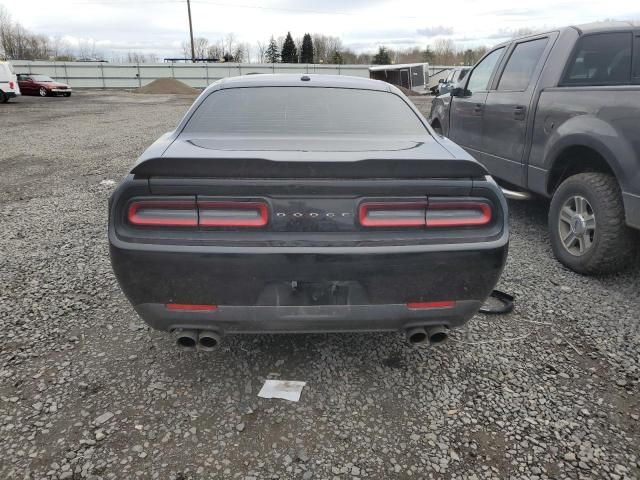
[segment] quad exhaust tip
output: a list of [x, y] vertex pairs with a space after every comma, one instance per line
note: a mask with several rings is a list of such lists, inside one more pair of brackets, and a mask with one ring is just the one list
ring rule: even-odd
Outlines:
[[194, 351], [198, 350], [203, 351], [212, 351], [218, 348], [221, 342], [221, 336], [217, 332], [211, 331], [202, 331], [178, 329], [174, 331], [175, 338], [177, 347], [181, 350], [186, 351]]
[[414, 327], [407, 330], [406, 333], [407, 340], [410, 344], [415, 345], [426, 344], [437, 345], [446, 341], [448, 337], [447, 327], [439, 325], [438, 326], [422, 327]]

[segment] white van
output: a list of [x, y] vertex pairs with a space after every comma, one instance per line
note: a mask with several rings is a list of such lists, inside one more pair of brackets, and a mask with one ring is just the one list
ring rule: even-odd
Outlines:
[[21, 94], [15, 73], [11, 64], [0, 60], [0, 103], [6, 103], [10, 99], [20, 95]]

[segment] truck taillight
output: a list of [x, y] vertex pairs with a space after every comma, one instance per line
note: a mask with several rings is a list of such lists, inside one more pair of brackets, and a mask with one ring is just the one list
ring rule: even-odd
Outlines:
[[262, 227], [267, 225], [268, 221], [268, 208], [266, 203], [260, 202], [218, 201], [198, 201], [199, 221], [199, 226], [206, 227]]
[[9, 81], [9, 87], [11, 90], [15, 89], [15, 83], [13, 81]]
[[457, 227], [480, 226], [486, 225], [492, 221], [492, 210], [489, 203], [479, 200], [453, 199], [429, 199], [429, 202], [366, 202], [359, 205], [359, 222], [362, 227]]
[[198, 224], [198, 214], [195, 200], [141, 200], [131, 202], [128, 207], [127, 212], [127, 218], [130, 224], [138, 226], [179, 227], [196, 227]]

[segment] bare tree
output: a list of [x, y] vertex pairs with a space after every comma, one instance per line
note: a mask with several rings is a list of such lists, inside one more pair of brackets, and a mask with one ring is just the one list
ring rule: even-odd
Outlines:
[[266, 61], [266, 50], [268, 43], [264, 43], [260, 41], [257, 41], [256, 44], [257, 44], [258, 62], [261, 63], [265, 63]]
[[437, 38], [434, 43], [435, 63], [442, 65], [452, 65], [456, 63], [457, 57], [457, 50], [453, 40], [444, 38]]
[[196, 58], [206, 58], [208, 54], [209, 44], [209, 40], [203, 37], [198, 37], [194, 39], [194, 46], [195, 54]]

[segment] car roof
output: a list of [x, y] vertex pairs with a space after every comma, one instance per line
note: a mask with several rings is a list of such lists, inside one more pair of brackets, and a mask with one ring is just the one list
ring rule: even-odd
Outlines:
[[378, 80], [374, 80], [367, 78], [342, 75], [310, 74], [299, 73], [301, 74], [258, 74], [223, 78], [219, 83], [214, 84], [209, 87], [226, 88], [260, 87], [273, 86], [303, 86], [312, 87], [343, 88], [362, 89], [384, 91], [390, 92], [390, 87], [388, 83]]

